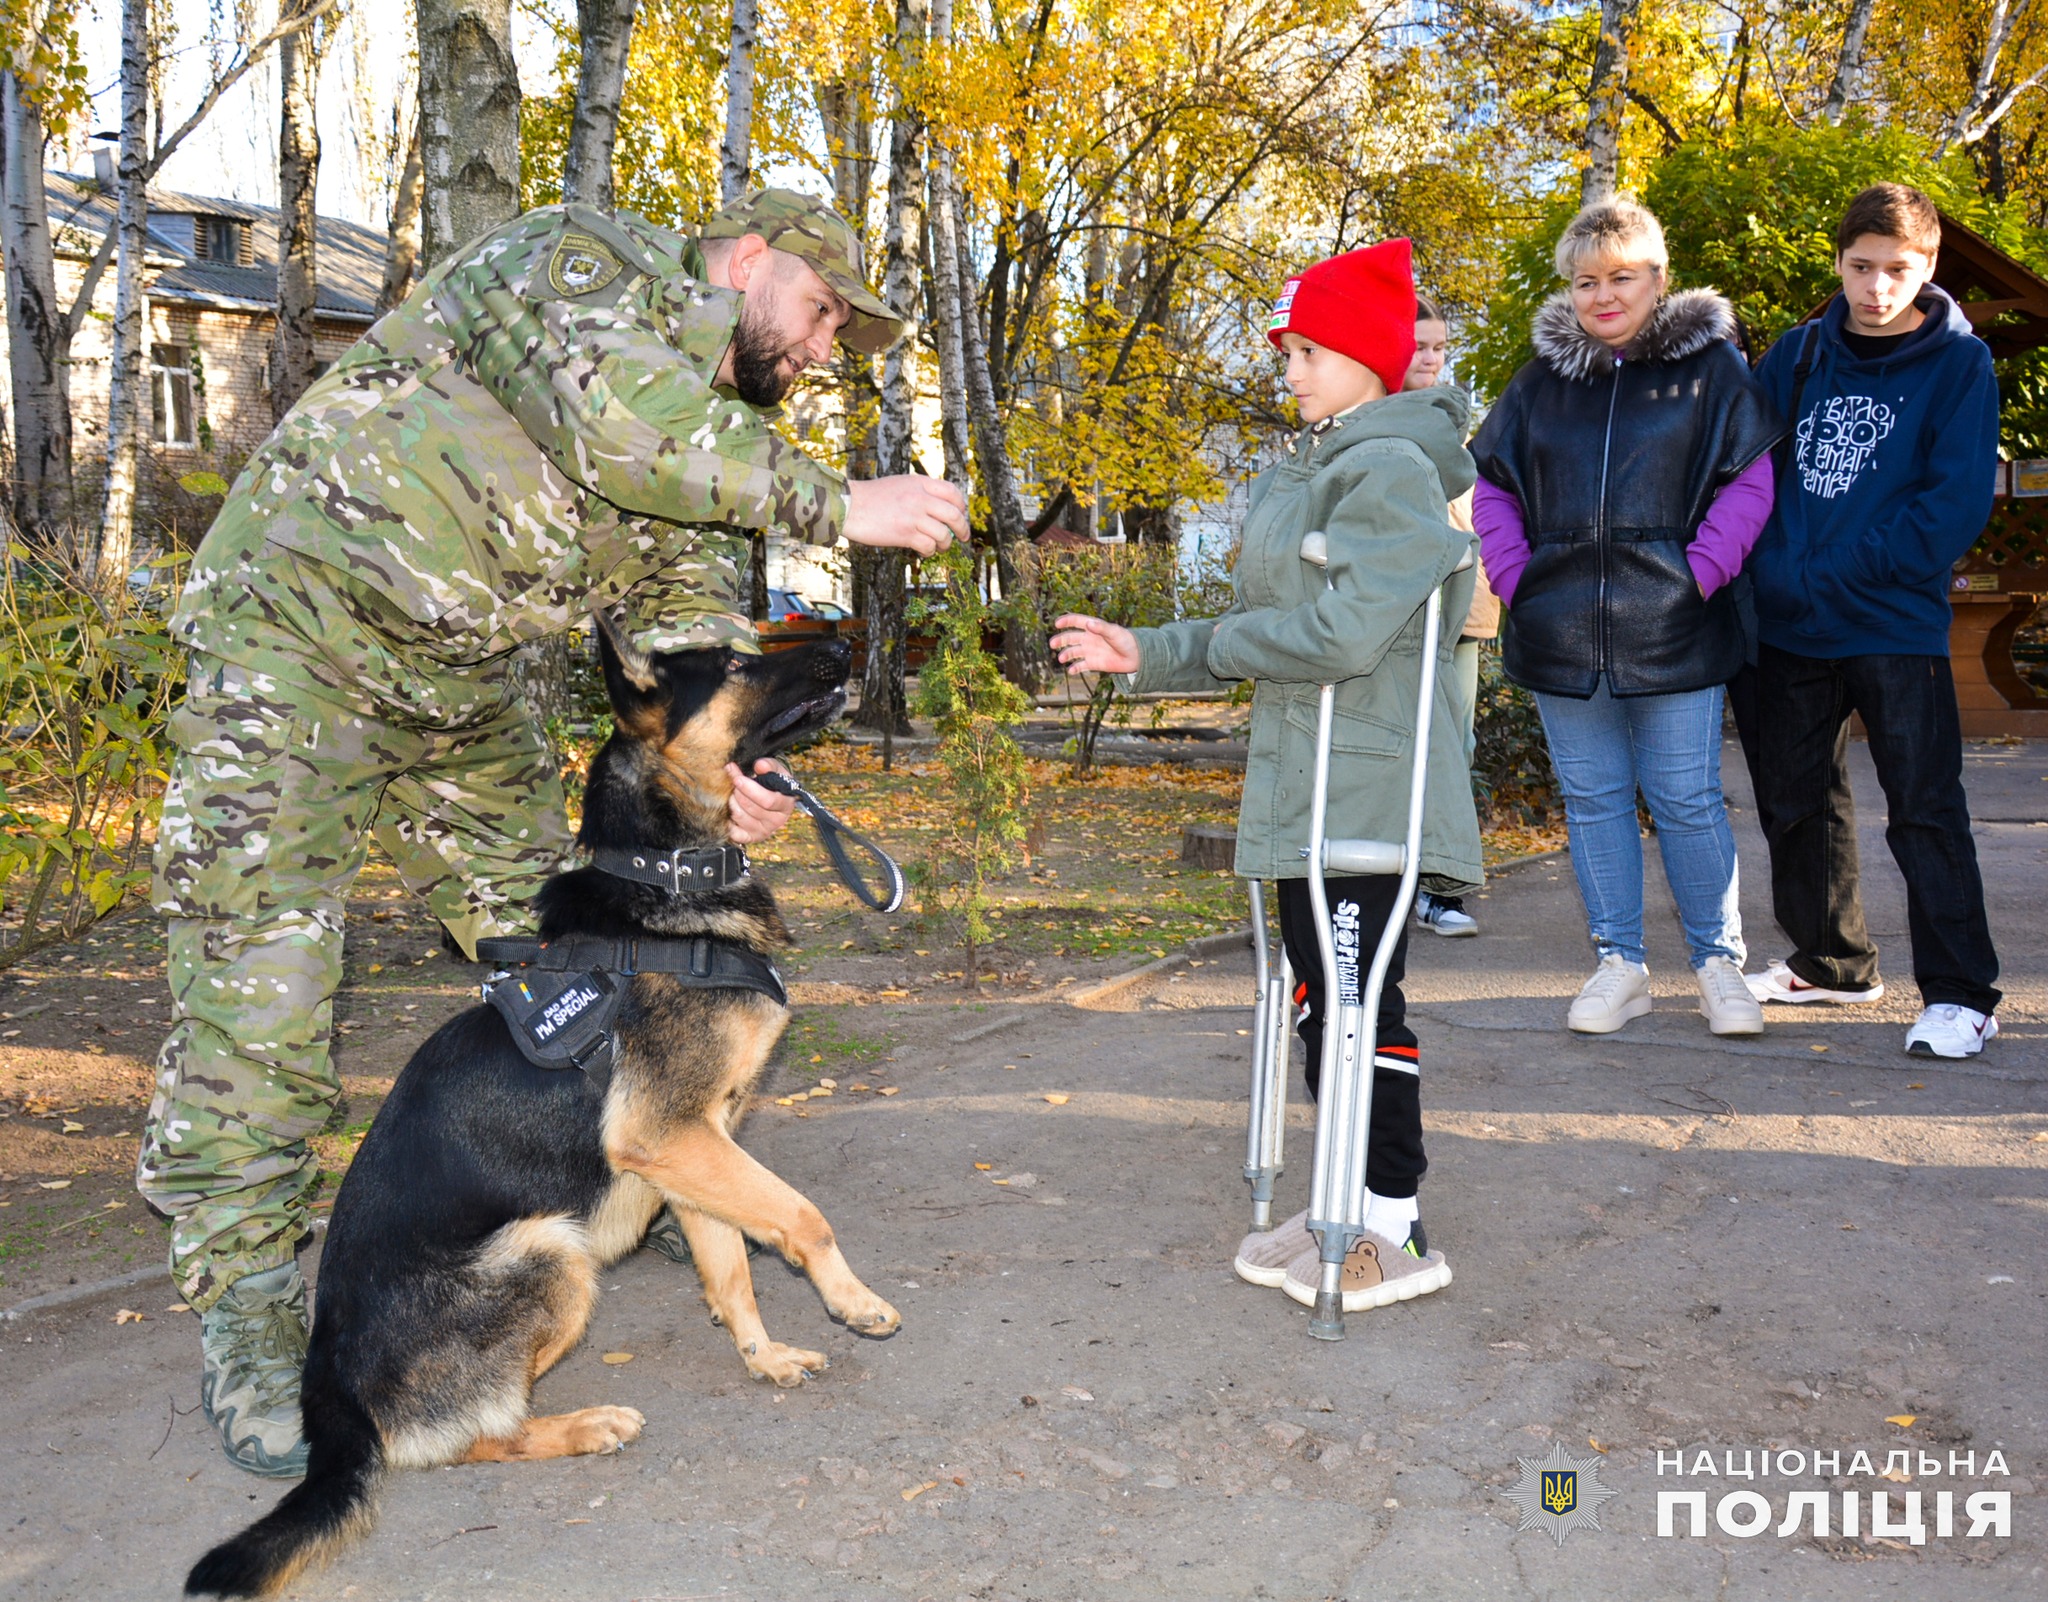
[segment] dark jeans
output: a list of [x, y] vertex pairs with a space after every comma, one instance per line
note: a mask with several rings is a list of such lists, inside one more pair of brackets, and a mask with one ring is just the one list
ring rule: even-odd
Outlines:
[[[1399, 908], [1400, 936], [1386, 974], [1379, 1002], [1366, 1175], [1368, 1188], [1383, 1198], [1414, 1197], [1427, 1166], [1423, 1143], [1418, 1074], [1410, 1067], [1380, 1066], [1381, 1058], [1415, 1065], [1418, 1037], [1405, 1025], [1405, 999], [1402, 992], [1408, 931], [1407, 905]], [[1318, 1097], [1325, 1011], [1323, 975], [1314, 912], [1306, 880], [1280, 880], [1278, 894], [1281, 934], [1297, 982], [1295, 1001], [1302, 1009], [1296, 1028], [1307, 1049], [1306, 1082], [1312, 1099]], [[1385, 876], [1331, 877], [1325, 883], [1334, 922], [1348, 905], [1356, 909], [1359, 946], [1359, 982], [1361, 987], [1389, 917], [1395, 915], [1400, 880]]]
[[1871, 655], [1828, 660], [1806, 657], [1764, 646], [1760, 650], [1755, 711], [1759, 813], [1768, 821], [1775, 917], [1796, 947], [1788, 965], [1801, 980], [1831, 988], [1865, 989], [1878, 979], [1878, 955], [1861, 911], [1855, 813], [1845, 763], [1849, 715], [1860, 712], [1888, 809], [1887, 842], [1905, 880], [1915, 976], [1925, 1005], [1958, 1004], [1989, 1014], [2002, 998], [1961, 772], [1961, 734], [1949, 660], [1927, 655]]

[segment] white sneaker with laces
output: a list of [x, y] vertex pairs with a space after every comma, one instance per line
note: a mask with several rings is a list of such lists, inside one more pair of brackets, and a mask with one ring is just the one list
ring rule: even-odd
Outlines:
[[1908, 1053], [1915, 1056], [1960, 1059], [1979, 1054], [1986, 1043], [1998, 1034], [1998, 1025], [1995, 1017], [1958, 1004], [1938, 1004], [1927, 1006], [1908, 1033], [1906, 1047]]
[[1764, 1021], [1761, 1005], [1752, 994], [1739, 967], [1728, 956], [1714, 955], [1694, 973], [1701, 997], [1700, 1010], [1715, 1036], [1756, 1035], [1763, 1033]]
[[1783, 960], [1771, 962], [1764, 973], [1744, 976], [1748, 990], [1758, 1003], [1800, 1005], [1818, 1003], [1841, 1005], [1859, 1005], [1878, 1002], [1885, 992], [1881, 980], [1864, 989], [1835, 989], [1811, 984], [1797, 977]]
[[1454, 938], [1477, 936], [1477, 922], [1454, 900], [1438, 897], [1428, 892], [1419, 892], [1415, 904], [1416, 922], [1441, 936]]
[[1630, 1021], [1653, 1010], [1646, 967], [1612, 953], [1603, 959], [1568, 1010], [1568, 1028], [1576, 1032], [1599, 1034], [1616, 1032]]

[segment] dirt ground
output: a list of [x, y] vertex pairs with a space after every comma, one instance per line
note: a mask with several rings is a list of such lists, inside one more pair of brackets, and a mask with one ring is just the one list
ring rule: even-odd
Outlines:
[[[789, 1394], [750, 1384], [686, 1271], [641, 1252], [612, 1270], [588, 1340], [539, 1386], [539, 1410], [626, 1402], [649, 1416], [644, 1439], [616, 1457], [395, 1476], [376, 1532], [289, 1594], [301, 1598], [984, 1599], [1741, 1598], [1993, 1602], [2048, 1595], [2048, 1534], [2039, 1493], [2048, 1443], [2048, 942], [2038, 910], [2048, 871], [2048, 750], [1972, 746], [1967, 770], [2006, 993], [2001, 1037], [1973, 1063], [1926, 1063], [1899, 1050], [1916, 1005], [1879, 796], [1858, 750], [1867, 904], [1892, 989], [1875, 1009], [1774, 1012], [1762, 1040], [1717, 1042], [1704, 1031], [1651, 853], [1653, 1014], [1614, 1038], [1571, 1038], [1560, 1021], [1586, 966], [1582, 909], [1562, 858], [1523, 863], [1476, 901], [1480, 939], [1413, 941], [1409, 997], [1422, 1048], [1430, 1162], [1424, 1216], [1458, 1276], [1439, 1296], [1351, 1319], [1343, 1344], [1308, 1340], [1304, 1310], [1229, 1273], [1247, 1211], [1240, 1175], [1249, 962], [1241, 951], [1198, 957], [1075, 1004], [1089, 978], [1236, 917], [1232, 882], [1176, 868], [1165, 845], [1063, 796], [1030, 876], [1007, 888], [999, 980], [968, 1000], [958, 957], [905, 922], [849, 917], [800, 842], [772, 870], [805, 921], [796, 1024], [744, 1140], [826, 1210], [854, 1266], [905, 1314], [899, 1335], [869, 1343], [829, 1324], [807, 1284], [766, 1258], [754, 1270], [771, 1333], [830, 1351], [831, 1371]], [[277, 1494], [224, 1464], [196, 1407], [196, 1330], [157, 1276], [0, 1320], [1, 1591], [27, 1598], [169, 1596], [190, 1559]], [[147, 926], [108, 928], [87, 952], [0, 984], [7, 1151], [5, 1302], [157, 1260], [161, 1238], [124, 1180], [160, 1010]], [[470, 973], [430, 953], [433, 931], [372, 877], [356, 922], [341, 1056], [358, 1122], [420, 1031], [465, 1000]], [[1559, 1447], [1617, 1494], [1561, 1543], [1506, 1499]], [[849, 771], [819, 787], [896, 845], [918, 820], [901, 798]], [[1753, 964], [1777, 953], [1759, 839], [1745, 805], [1736, 812]], [[1312, 1122], [1296, 1074], [1282, 1209], [1305, 1202]], [[1230, 809], [1218, 779], [1159, 775], [1160, 815]], [[1659, 1493], [1704, 1492], [1704, 1534], [1659, 1534]], [[2011, 1496], [2010, 1533], [1970, 1536], [1965, 1498], [1994, 1488]], [[1792, 1493], [1828, 1497], [1829, 1533], [1780, 1529]], [[1737, 1490], [1769, 1503], [1760, 1535], [1713, 1514]], [[1862, 1523], [1844, 1535], [1838, 1505], [1853, 1492]]]

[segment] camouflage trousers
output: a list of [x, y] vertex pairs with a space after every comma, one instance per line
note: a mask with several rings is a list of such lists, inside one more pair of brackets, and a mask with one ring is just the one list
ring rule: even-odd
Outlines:
[[168, 967], [174, 1025], [162, 1049], [138, 1166], [138, 1191], [173, 1220], [171, 1268], [184, 1299], [203, 1312], [237, 1279], [287, 1263], [307, 1229], [319, 1168], [306, 1142], [328, 1124], [341, 1090], [330, 1056], [332, 996], [342, 977], [345, 899], [373, 838], [469, 953], [480, 936], [528, 932], [531, 895], [571, 850], [560, 779], [544, 738], [516, 696], [489, 720], [462, 730], [409, 729], [321, 696], [294, 680], [195, 655], [187, 700], [170, 725], [178, 751], [169, 776], [155, 862], [155, 905], [169, 916]]

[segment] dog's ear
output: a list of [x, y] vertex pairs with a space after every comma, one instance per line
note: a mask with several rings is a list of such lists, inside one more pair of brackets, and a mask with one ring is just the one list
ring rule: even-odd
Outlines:
[[665, 724], [668, 696], [651, 659], [628, 641], [605, 609], [594, 609], [592, 613], [607, 693], [618, 724], [636, 733], [658, 734]]

